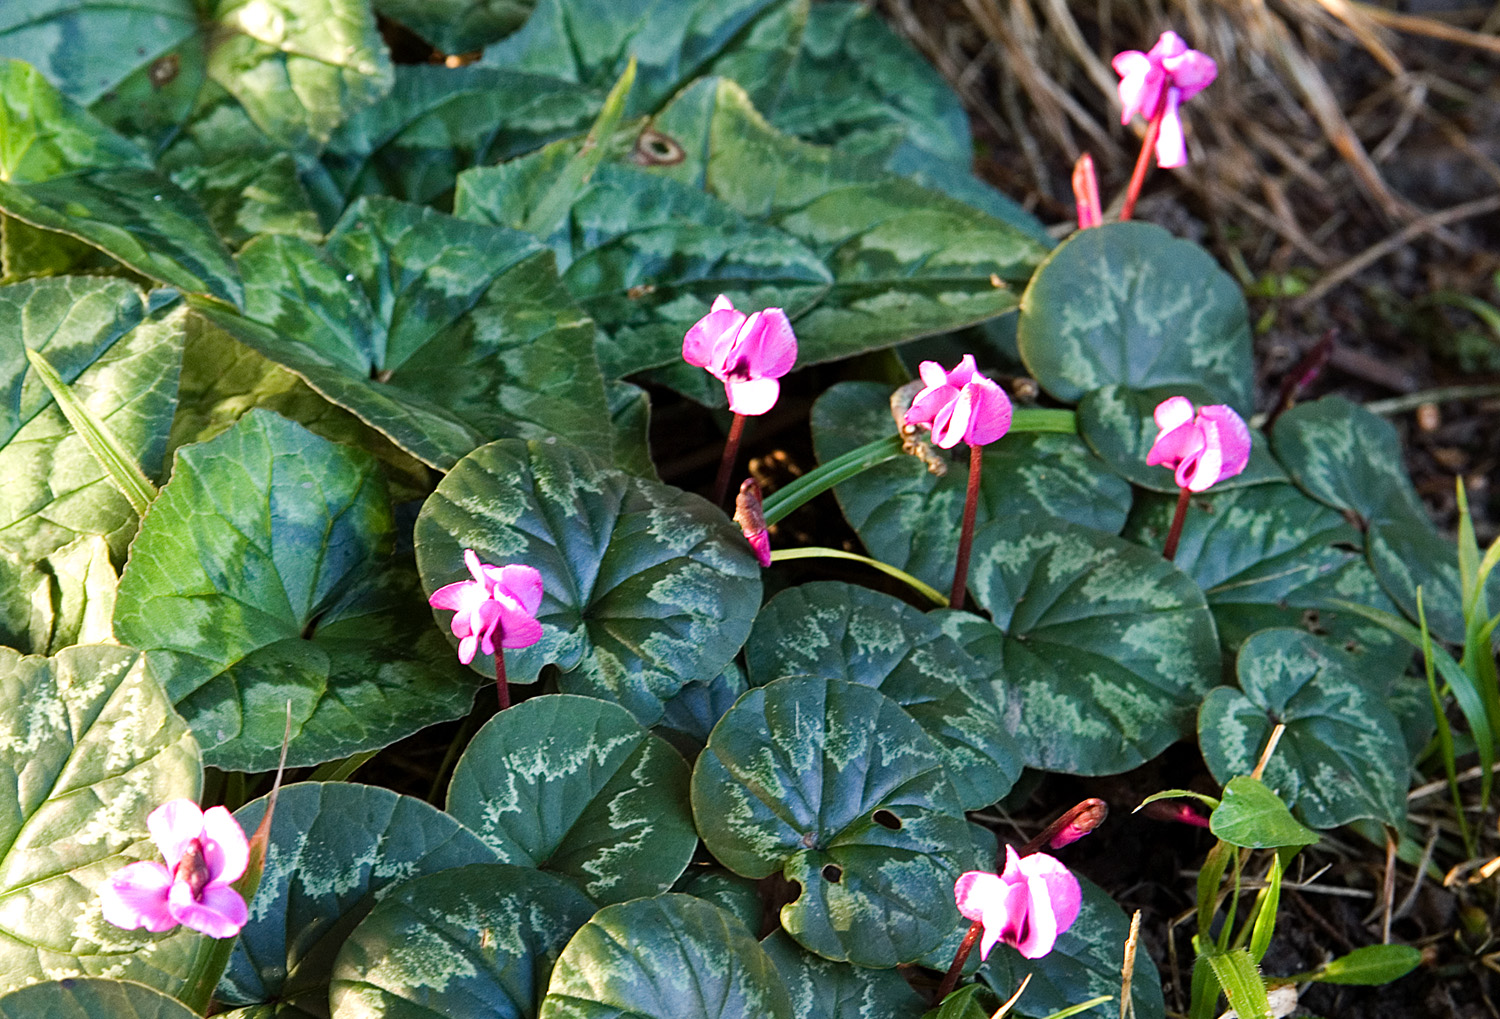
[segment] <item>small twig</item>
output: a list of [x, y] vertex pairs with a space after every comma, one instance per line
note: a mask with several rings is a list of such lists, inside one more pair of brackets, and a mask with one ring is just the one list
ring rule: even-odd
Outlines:
[[[1408, 802], [1412, 802], [1448, 788], [1448, 782], [1445, 778], [1419, 786], [1409, 792], [1407, 796]], [[1482, 776], [1484, 769], [1480, 766], [1474, 766], [1458, 774], [1455, 780], [1460, 783], [1473, 780]], [[1500, 762], [1490, 768], [1492, 773], [1500, 773]]]
[[1127, 940], [1125, 944], [1122, 971], [1121, 996], [1121, 1006], [1120, 1015], [1121, 1019], [1129, 1019], [1134, 1014], [1132, 990], [1134, 965], [1141, 925], [1142, 911], [1137, 909], [1133, 915]]
[[1429, 828], [1429, 837], [1424, 847], [1422, 856], [1416, 868], [1416, 874], [1411, 887], [1403, 898], [1400, 904], [1394, 912], [1394, 918], [1399, 918], [1405, 915], [1413, 905], [1424, 881], [1427, 869], [1431, 862], [1439, 836], [1439, 827], [1435, 824]]

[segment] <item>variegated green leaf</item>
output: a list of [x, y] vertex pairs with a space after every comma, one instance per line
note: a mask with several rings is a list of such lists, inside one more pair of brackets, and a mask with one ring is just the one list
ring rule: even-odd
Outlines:
[[[201, 208], [183, 190], [152, 168], [148, 157], [49, 84], [37, 70], [17, 60], [0, 60], [0, 189], [0, 212], [32, 227], [64, 234], [99, 250], [147, 278], [238, 306], [244, 296], [238, 274]], [[18, 276], [26, 267], [6, 264], [5, 275]], [[46, 264], [46, 271], [66, 271], [70, 264]], [[7, 244], [7, 264], [15, 256]]]
[[119, 639], [146, 650], [175, 704], [194, 728], [210, 762], [225, 769], [264, 770], [276, 767], [291, 701], [292, 731], [287, 763], [306, 766], [386, 745], [427, 725], [459, 716], [470, 708], [477, 684], [474, 675], [454, 661], [441, 634], [433, 629], [409, 558], [392, 555], [393, 521], [385, 486], [368, 454], [333, 444], [270, 412], [255, 409], [218, 438], [179, 450], [174, 474], [143, 522], [121, 581], [114, 623]]
[[[330, 976], [336, 959], [347, 938], [391, 884], [467, 864], [496, 862], [493, 852], [457, 821], [421, 800], [377, 788], [350, 783], [307, 783], [294, 784], [281, 790], [270, 829], [265, 869], [245, 927], [241, 931], [228, 967], [214, 997], [229, 1005], [272, 1005], [276, 1016], [327, 1015]], [[263, 797], [236, 811], [235, 818], [246, 831], [255, 831], [267, 807]]]
[[679, 753], [640, 726], [627, 710], [605, 701], [568, 695], [548, 695], [530, 699], [493, 717], [475, 736], [456, 765], [447, 796], [447, 812], [478, 834], [503, 862], [550, 872], [576, 885], [595, 902], [605, 904], [661, 893], [672, 886], [693, 856], [698, 840], [687, 801], [689, 772]]
[[746, 1019], [794, 1019], [790, 1000], [770, 958], [740, 923], [721, 909], [691, 896], [670, 894], [609, 906], [599, 911], [569, 942], [555, 968], [538, 1019]]
[[[691, 682], [719, 674], [739, 650], [749, 632], [761, 595], [759, 568], [739, 529], [705, 499], [607, 467], [566, 443], [505, 440], [475, 449], [447, 474], [418, 516], [415, 534], [418, 563], [429, 591], [467, 576], [461, 554], [470, 547], [487, 563], [524, 563], [541, 571], [546, 593], [538, 616], [545, 634], [535, 646], [506, 652], [507, 670], [516, 682], [532, 682], [546, 663], [558, 666], [561, 690], [620, 702], [644, 724], [654, 724], [663, 714], [663, 704]], [[480, 654], [473, 668], [492, 673], [492, 659]]]
[[110, 556], [109, 544], [99, 535], [82, 535], [33, 564], [0, 548], [0, 644], [41, 654], [51, 654], [77, 644], [110, 643], [113, 639], [112, 620], [118, 578]]
[[[967, 454], [946, 458], [946, 474], [935, 477], [917, 457], [905, 456], [865, 471], [834, 489], [842, 510], [872, 556], [908, 572], [942, 591], [951, 587], [968, 476]], [[1009, 520], [1021, 513], [1039, 513], [1113, 534], [1124, 524], [1131, 500], [1130, 487], [1111, 473], [1076, 437], [1057, 434], [1011, 434], [985, 447], [976, 524]], [[823, 463], [896, 430], [890, 407], [891, 386], [851, 381], [830, 387], [814, 406], [812, 416], [814, 448]]]
[[802, 888], [798, 898], [781, 909], [781, 926], [805, 948], [831, 959], [884, 968], [919, 959], [960, 924], [952, 896], [953, 882], [970, 862], [967, 830], [940, 751], [898, 704], [872, 688], [836, 679], [798, 676], [750, 690], [719, 722], [693, 772], [692, 802], [699, 831], [713, 856], [736, 873], [756, 879], [779, 873]]
[[1382, 692], [1365, 681], [1354, 658], [1297, 629], [1269, 629], [1254, 635], [1241, 645], [1237, 663], [1241, 691], [1219, 687], [1205, 700], [1199, 719], [1199, 742], [1211, 772], [1220, 782], [1251, 771], [1277, 722], [1287, 727], [1264, 773], [1264, 781], [1311, 826], [1319, 828], [1337, 827], [1359, 818], [1372, 818], [1396, 827], [1404, 820], [1408, 758], [1398, 722], [1383, 702]]
[[1091, 390], [1114, 383], [1139, 388], [1195, 383], [1248, 416], [1252, 385], [1251, 341], [1245, 301], [1238, 284], [1200, 247], [1150, 223], [1124, 222], [1076, 232], [1042, 262], [1021, 301], [1020, 351], [1028, 369], [1047, 391], [1063, 401], [1075, 401]]
[[196, 1014], [168, 995], [141, 984], [122, 980], [74, 977], [52, 982], [35, 984], [0, 997], [0, 1019], [128, 1019], [194, 1019]]
[[1107, 774], [1128, 770], [1156, 756], [1189, 729], [1200, 699], [1219, 679], [1220, 659], [1214, 622], [1198, 586], [1158, 554], [1109, 535], [1037, 515], [1022, 515], [992, 522], [976, 532], [969, 588], [994, 621], [946, 610], [936, 613], [946, 632], [991, 669], [1003, 716], [1013, 725], [1027, 766], [1083, 774]]
[[407, 27], [444, 54], [459, 54], [478, 50], [505, 37], [524, 23], [535, 5], [535, 0], [375, 0], [374, 7], [378, 13]]
[[183, 990], [202, 938], [185, 930], [159, 936], [116, 928], [103, 920], [97, 888], [116, 870], [134, 861], [161, 858], [145, 827], [147, 814], [166, 800], [197, 797], [202, 779], [197, 745], [137, 650], [110, 645], [91, 645], [69, 648], [51, 658], [27, 657], [0, 647], [0, 771], [9, 793], [0, 818], [0, 991], [43, 980], [107, 973], [177, 994]]
[[[980, 970], [981, 979], [1003, 1000], [1013, 995], [1028, 974], [1032, 978], [1010, 1016], [1040, 1019], [1060, 1010], [1103, 995], [1113, 999], [1096, 1014], [1118, 1013], [1125, 945], [1129, 932], [1130, 920], [1106, 892], [1081, 876], [1082, 900], [1080, 912], [1070, 929], [1059, 936], [1051, 953], [1030, 961], [1006, 944], [996, 946]], [[1131, 995], [1136, 1019], [1162, 1019], [1166, 1015], [1160, 977], [1148, 951], [1136, 951]]]
[[917, 1019], [924, 1013], [924, 1002], [898, 972], [888, 969], [876, 970], [828, 960], [805, 950], [783, 931], [777, 930], [760, 943], [771, 958], [788, 989], [797, 1019]]
[[[1155, 407], [1170, 396], [1186, 396], [1198, 407], [1217, 402], [1216, 396], [1198, 384], [1177, 383], [1145, 389], [1134, 389], [1121, 385], [1110, 385], [1086, 393], [1078, 403], [1078, 429], [1082, 438], [1110, 469], [1136, 486], [1156, 492], [1176, 494], [1180, 491], [1173, 470], [1161, 465], [1147, 465], [1146, 458], [1159, 433], [1153, 417]], [[1252, 431], [1252, 449], [1246, 469], [1240, 474], [1216, 483], [1212, 489], [1216, 492], [1287, 479], [1285, 472], [1272, 456], [1266, 438], [1258, 431]]]
[[1022, 770], [1018, 746], [1005, 727], [987, 679], [991, 673], [945, 634], [935, 621], [890, 595], [840, 582], [812, 582], [782, 591], [762, 608], [744, 651], [751, 684], [758, 687], [787, 676], [810, 675], [851, 681], [878, 689], [903, 707], [941, 749], [945, 766], [965, 808], [976, 809], [996, 802], [1008, 792]]
[[493, 1019], [531, 1019], [535, 1017], [555, 963], [565, 944], [595, 911], [593, 905], [569, 883], [524, 867], [478, 863], [451, 868], [400, 883], [381, 899], [345, 941], [334, 964], [329, 997], [332, 1019], [379, 1016], [385, 1019], [432, 1019], [439, 1016], [484, 1016]]
[[713, 727], [748, 687], [744, 674], [736, 663], [731, 662], [712, 681], [694, 680], [683, 686], [679, 692], [663, 704], [663, 715], [655, 730], [681, 749], [687, 741], [689, 758], [693, 759], [706, 743]]
[[[1274, 449], [1298, 486], [1315, 498], [1339, 510], [1353, 512], [1366, 533], [1366, 551], [1371, 565], [1387, 593], [1410, 619], [1416, 620], [1416, 589], [1421, 586], [1427, 620], [1435, 636], [1460, 643], [1464, 635], [1456, 547], [1437, 533], [1403, 466], [1399, 437], [1390, 423], [1337, 396], [1295, 406], [1277, 420], [1273, 434]], [[1500, 599], [1500, 575], [1492, 575], [1489, 589], [1492, 603]]]
[[703, 899], [724, 910], [741, 922], [748, 930], [755, 931], [761, 929], [765, 908], [759, 894], [758, 883], [712, 864], [691, 866], [674, 885], [671, 890]]
[[235, 155], [207, 164], [195, 162], [172, 171], [172, 180], [201, 203], [219, 236], [233, 249], [238, 249], [259, 234], [284, 234], [312, 241], [321, 239], [322, 230], [307, 194], [298, 176], [296, 162], [290, 154], [283, 152], [267, 157], [256, 155]]

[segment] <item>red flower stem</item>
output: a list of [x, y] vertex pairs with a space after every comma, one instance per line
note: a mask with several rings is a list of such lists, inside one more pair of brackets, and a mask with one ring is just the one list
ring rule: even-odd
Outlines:
[[714, 489], [713, 502], [720, 507], [725, 507], [730, 478], [738, 457], [738, 451], [746, 420], [745, 415], [735, 414], [727, 437]]
[[968, 571], [982, 470], [982, 445], [970, 445], [970, 468], [954, 577], [950, 598], [950, 609], [961, 610], [964, 604]]
[[1143, 185], [1160, 131], [1167, 104], [1163, 95], [1161, 105], [1157, 112], [1151, 119], [1127, 189], [1126, 196], [1120, 212], [1119, 221], [1124, 222], [1130, 220]]
[[957, 950], [953, 962], [937, 988], [936, 1004], [940, 1004], [945, 997], [954, 990], [969, 955], [983, 932], [983, 923], [975, 920], [970, 926]]
[[499, 709], [503, 711], [511, 706], [511, 701], [504, 662], [503, 649], [497, 647], [494, 657]]
[[1176, 552], [1192, 492], [1186, 487], [1182, 487], [1163, 551], [1164, 558], [1168, 561], [1173, 561]]

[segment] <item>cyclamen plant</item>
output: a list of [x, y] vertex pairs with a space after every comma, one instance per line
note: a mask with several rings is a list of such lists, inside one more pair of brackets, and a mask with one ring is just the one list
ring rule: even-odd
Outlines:
[[[1256, 897], [1254, 925], [1223, 923], [1264, 856], [1351, 821], [1402, 826], [1410, 753], [1432, 730], [1411, 713], [1410, 634], [1427, 644], [1435, 727], [1463, 714], [1484, 768], [1494, 761], [1486, 558], [1468, 541], [1456, 567], [1404, 475], [1388, 424], [1337, 398], [1301, 402], [1268, 425], [1263, 485], [1213, 486], [1247, 467], [1252, 431], [1226, 408], [1254, 405], [1251, 332], [1240, 288], [1203, 250], [1147, 223], [1108, 223], [1087, 161], [1076, 176], [1080, 230], [1063, 241], [971, 174], [962, 104], [864, 5], [770, 3], [715, 22], [703, 0], [628, 0], [606, 25], [577, 0], [457, 17], [386, 3], [380, 16], [432, 44], [431, 61], [393, 66], [372, 2], [336, 0], [338, 29], [273, 0], [264, 26], [235, 9], [181, 19], [82, 4], [0, 32], [0, 52], [36, 52], [37, 65], [0, 61], [1, 167], [0, 389], [11, 395], [0, 424], [0, 764], [16, 781], [0, 823], [7, 922], [0, 952], [3, 1015], [471, 1014], [476, 1006], [533, 1019], [622, 1012], [651, 1019], [851, 1019], [854, 1010], [903, 1019], [1018, 993], [1012, 1014], [1036, 1019], [1121, 995], [1130, 925], [1070, 842], [1113, 837], [1102, 800], [1087, 800], [996, 859], [994, 803], [1027, 830], [1045, 795], [1016, 792], [1022, 772], [1099, 776], [1132, 771], [1194, 735], [1224, 800], [1181, 818], [1219, 840], [1205, 865], [1193, 1019], [1258, 988], [1276, 903]], [[1213, 71], [1170, 32], [1149, 52], [1119, 57], [1126, 117], [1145, 116], [1162, 166], [1181, 155], [1180, 106]], [[812, 458], [784, 442], [801, 476], [765, 496], [752, 478], [724, 512], [747, 420], [830, 379], [811, 409]], [[707, 382], [734, 414], [711, 502], [679, 486], [688, 469], [653, 456], [651, 423], [689, 435]], [[1126, 983], [1138, 1019], [1165, 1017], [1158, 972], [1142, 948]], [[786, 515], [808, 505], [846, 548], [808, 549]], [[1177, 488], [1215, 510], [1176, 516], [1167, 563], [1155, 551]], [[893, 419], [889, 374], [917, 361], [920, 391]], [[1286, 752], [1245, 784], [1268, 727], [1284, 718]], [[1020, 363], [972, 331], [1014, 315]], [[870, 586], [827, 578], [829, 556], [884, 571]], [[1046, 407], [1010, 398], [991, 377], [1035, 379]], [[308, 781], [267, 781], [282, 758]], [[491, 655], [501, 712], [483, 699]], [[971, 470], [942, 473], [965, 442]], [[974, 985], [956, 988], [976, 945]]]

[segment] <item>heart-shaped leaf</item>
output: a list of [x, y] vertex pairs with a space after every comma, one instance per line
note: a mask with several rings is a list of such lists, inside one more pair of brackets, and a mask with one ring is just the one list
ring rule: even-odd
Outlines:
[[924, 1014], [924, 1002], [898, 972], [889, 969], [877, 970], [825, 959], [803, 949], [784, 931], [777, 930], [760, 943], [773, 961], [791, 997], [794, 1015], [802, 1019], [863, 1019], [875, 1015], [888, 1019], [917, 1019]]
[[945, 610], [935, 614], [946, 631], [979, 660], [991, 666], [1002, 713], [1016, 734], [1026, 765], [1078, 774], [1108, 774], [1128, 770], [1156, 756], [1187, 731], [1202, 695], [1219, 680], [1220, 662], [1216, 632], [1202, 593], [1192, 580], [1153, 552], [1109, 535], [1037, 515], [1024, 515], [992, 522], [976, 532], [969, 588], [995, 622]]
[[[503, 441], [478, 448], [458, 463], [424, 505], [414, 531], [418, 563], [429, 591], [464, 577], [462, 550], [472, 547], [486, 563], [524, 563], [541, 571], [545, 594], [538, 617], [545, 633], [538, 644], [506, 652], [507, 670], [521, 682], [530, 682], [549, 662], [561, 669], [561, 690], [619, 702], [647, 726], [661, 719], [664, 704], [689, 682], [719, 674], [743, 645], [760, 602], [759, 568], [739, 529], [707, 501], [660, 483], [624, 474], [563, 443]], [[475, 669], [491, 670], [492, 661], [483, 654], [474, 660]]]
[[606, 904], [659, 893], [673, 886], [699, 844], [687, 801], [689, 770], [676, 750], [641, 727], [627, 710], [605, 701], [568, 695], [548, 695], [530, 699], [493, 717], [475, 736], [456, 765], [447, 796], [447, 811], [485, 840], [502, 862], [549, 871], [580, 887], [593, 901]]
[[121, 640], [146, 650], [172, 698], [204, 745], [206, 760], [224, 769], [267, 770], [277, 765], [290, 701], [293, 729], [287, 763], [308, 765], [384, 746], [429, 724], [459, 716], [469, 709], [477, 685], [472, 673], [457, 664], [430, 619], [408, 558], [392, 556], [393, 520], [383, 481], [370, 456], [329, 442], [268, 411], [253, 410], [225, 434], [179, 451], [174, 475], [146, 516], [120, 584], [114, 627]]
[[51, 982], [34, 984], [0, 997], [0, 1019], [125, 1019], [195, 1019], [196, 1014], [168, 995], [141, 984], [118, 980], [73, 977]]
[[828, 958], [884, 969], [920, 958], [959, 924], [952, 896], [953, 882], [968, 863], [968, 833], [940, 751], [898, 704], [872, 688], [835, 679], [799, 676], [750, 690], [720, 721], [693, 770], [692, 802], [699, 831], [713, 856], [734, 872], [756, 879], [778, 873], [801, 886], [801, 896], [781, 909], [782, 927], [806, 948]]
[[1404, 821], [1408, 757], [1398, 721], [1363, 677], [1355, 659], [1308, 634], [1290, 629], [1269, 629], [1253, 635], [1241, 645], [1237, 663], [1242, 692], [1225, 687], [1214, 690], [1204, 702], [1199, 719], [1200, 744], [1209, 769], [1219, 781], [1251, 771], [1277, 722], [1287, 727], [1264, 773], [1265, 781], [1313, 828], [1334, 828], [1358, 818], [1373, 818], [1393, 827]]
[[[1107, 1008], [1117, 1010], [1124, 959], [1124, 946], [1129, 934], [1129, 919], [1104, 890], [1081, 877], [1082, 901], [1079, 915], [1069, 930], [1059, 935], [1052, 951], [1038, 959], [1028, 960], [1007, 944], [995, 948], [980, 970], [980, 976], [1003, 1000], [1013, 995], [1028, 974], [1032, 978], [1011, 1015], [1038, 1019], [1093, 998], [1107, 995], [1113, 999]], [[1136, 951], [1131, 996], [1137, 1019], [1162, 1019], [1166, 1014], [1160, 978], [1148, 952]]]
[[1210, 818], [1210, 827], [1216, 836], [1233, 845], [1249, 848], [1278, 848], [1314, 844], [1318, 839], [1317, 834], [1296, 821], [1281, 798], [1257, 778], [1242, 774], [1230, 779], [1225, 785], [1223, 799]]
[[[35, 68], [15, 60], [0, 60], [0, 133], [7, 141], [0, 159], [0, 211], [38, 229], [63, 233], [102, 251], [142, 275], [189, 292], [202, 294], [238, 306], [244, 293], [236, 269], [201, 208], [183, 190], [152, 168], [148, 157], [50, 85]], [[7, 265], [6, 273], [16, 274], [16, 267]]]
[[719, 908], [689, 895], [668, 894], [605, 907], [584, 925], [565, 948], [555, 968], [538, 1019], [607, 1019], [627, 1016], [638, 1019], [794, 1019], [786, 989], [770, 959], [742, 924]]
[[544, 252], [525, 234], [455, 219], [415, 206], [383, 199], [357, 202], [330, 236], [326, 253], [290, 236], [263, 236], [244, 248], [238, 259], [253, 287], [245, 318], [205, 308], [215, 322], [269, 358], [291, 368], [332, 401], [350, 409], [423, 461], [445, 470], [482, 441], [506, 435], [529, 437], [559, 434], [607, 458], [612, 452], [607, 402], [592, 350], [593, 324], [570, 304]]
[[388, 892], [349, 935], [334, 964], [329, 998], [333, 1019], [377, 1015], [391, 1019], [431, 1019], [435, 1016], [484, 1016], [496, 1019], [533, 1019], [541, 1002], [554, 965], [565, 944], [595, 911], [593, 905], [569, 883], [524, 867], [481, 863], [455, 867], [403, 882]]
[[1072, 402], [1095, 388], [1117, 383], [1140, 389], [1158, 386], [1196, 384], [1244, 414], [1249, 414], [1253, 374], [1247, 309], [1240, 287], [1202, 248], [1150, 223], [1122, 222], [1076, 232], [1050, 254], [1037, 270], [1021, 301], [1020, 350], [1029, 372], [1057, 399]]
[[[1198, 407], [1215, 403], [1215, 395], [1199, 385], [1174, 384], [1139, 390], [1120, 385], [1111, 385], [1087, 392], [1078, 403], [1078, 426], [1081, 437], [1111, 470], [1135, 485], [1156, 492], [1177, 494], [1179, 490], [1173, 470], [1161, 465], [1148, 465], [1145, 458], [1160, 432], [1152, 416], [1157, 405], [1171, 396], [1185, 396]], [[1272, 456], [1266, 438], [1259, 431], [1251, 431], [1252, 449], [1244, 472], [1213, 485], [1214, 492], [1275, 481], [1287, 481], [1286, 474]]]
[[164, 936], [118, 929], [104, 921], [96, 889], [113, 872], [134, 861], [161, 858], [146, 829], [146, 814], [165, 801], [181, 797], [197, 799], [201, 778], [198, 747], [137, 650], [111, 645], [70, 647], [52, 658], [27, 657], [0, 647], [0, 773], [12, 793], [0, 815], [0, 902], [0, 990], [63, 976], [107, 973], [176, 993], [182, 992], [201, 939], [187, 931]]
[[1003, 724], [987, 680], [989, 672], [946, 635], [935, 621], [890, 595], [840, 582], [813, 582], [783, 591], [762, 608], [745, 648], [750, 683], [758, 687], [788, 676], [808, 675], [851, 681], [875, 688], [901, 705], [942, 750], [944, 764], [965, 808], [976, 809], [996, 802], [1008, 792], [1023, 768], [1016, 743]]
[[[1298, 486], [1315, 498], [1337, 509], [1353, 512], [1366, 532], [1366, 554], [1381, 584], [1409, 618], [1416, 620], [1416, 589], [1421, 586], [1426, 617], [1435, 635], [1450, 642], [1462, 642], [1465, 633], [1461, 608], [1456, 548], [1438, 534], [1404, 469], [1399, 438], [1390, 423], [1340, 397], [1329, 397], [1296, 406], [1278, 418], [1273, 433], [1274, 449]], [[1493, 574], [1488, 587], [1491, 602], [1500, 601], [1500, 574]]]
[[[382, 789], [350, 783], [298, 783], [282, 789], [276, 804], [262, 880], [215, 998], [232, 1005], [274, 1004], [277, 1015], [326, 1012], [332, 968], [344, 942], [390, 884], [469, 864], [497, 862], [493, 851], [454, 819], [424, 802]], [[244, 831], [254, 831], [264, 814], [267, 800], [261, 797], [234, 814]]]
[[[1357, 656], [1371, 683], [1378, 676], [1389, 682], [1404, 672], [1411, 659], [1411, 646], [1365, 618], [1334, 610], [1337, 601], [1352, 600], [1388, 611], [1394, 610], [1362, 555], [1362, 536], [1339, 513], [1311, 501], [1289, 484], [1268, 484], [1221, 492], [1217, 488], [1195, 496], [1185, 520], [1174, 563], [1203, 589], [1225, 650], [1232, 655], [1252, 633], [1273, 626], [1298, 626]], [[1175, 510], [1176, 498], [1156, 497], [1138, 500], [1125, 535], [1151, 548], [1161, 548]]]
[[737, 664], [731, 662], [717, 677], [708, 681], [695, 680], [688, 683], [675, 695], [664, 703], [662, 718], [657, 727], [659, 733], [681, 747], [681, 736], [693, 742], [688, 757], [694, 758], [706, 743], [713, 727], [748, 687], [745, 677]]
[[[967, 456], [948, 459], [944, 476], [933, 476], [917, 457], [908, 456], [868, 469], [834, 489], [845, 516], [872, 555], [944, 591], [952, 584], [968, 475]], [[1131, 502], [1131, 490], [1077, 439], [1068, 435], [1012, 433], [985, 447], [976, 524], [1011, 519], [1020, 514], [1037, 512], [1113, 534], [1124, 524]], [[891, 386], [853, 381], [832, 386], [814, 405], [811, 422], [817, 459], [825, 462], [895, 431], [890, 406]]]
[[375, 0], [374, 6], [378, 13], [407, 27], [443, 53], [456, 54], [477, 50], [510, 34], [524, 23], [535, 5], [535, 0]]
[[335, 189], [349, 201], [361, 195], [386, 195], [417, 203], [445, 202], [460, 171], [513, 158], [554, 140], [585, 132], [597, 113], [609, 83], [596, 90], [558, 79], [550, 70], [536, 75], [472, 64], [456, 68], [428, 65], [400, 65], [396, 69], [393, 89], [379, 102], [356, 114], [332, 136], [322, 158]]
[[735, 874], [721, 867], [707, 864], [690, 867], [673, 887], [672, 891], [690, 895], [707, 901], [730, 913], [749, 930], [758, 930], [762, 926], [764, 907], [756, 881]]

